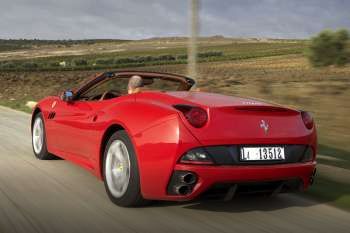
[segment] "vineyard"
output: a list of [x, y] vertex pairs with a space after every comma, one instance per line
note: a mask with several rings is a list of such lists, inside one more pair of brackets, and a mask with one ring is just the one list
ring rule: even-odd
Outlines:
[[[61, 71], [84, 70], [112, 69], [121, 68], [176, 64], [182, 64], [187, 63], [187, 52], [186, 41], [178, 42], [164, 42], [154, 43], [160, 46], [154, 47], [151, 42], [120, 42], [116, 43], [108, 42], [97, 44], [89, 44], [87, 41], [82, 44], [67, 44], [63, 50], [60, 44], [54, 46], [50, 45], [43, 45], [38, 49], [18, 51], [11, 53], [0, 54], [0, 71]], [[306, 41], [284, 41], [262, 42], [246, 42], [226, 41], [224, 42], [215, 44], [207, 42], [201, 43], [199, 48], [198, 61], [203, 62], [226, 61], [273, 56], [293, 54], [302, 54], [306, 46]], [[85, 49], [90, 52], [86, 54], [79, 54]], [[67, 50], [67, 45], [71, 46], [71, 51]], [[56, 54], [62, 54], [62, 56], [52, 56]], [[100, 54], [99, 50], [103, 50]]]
[[[293, 107], [310, 111], [314, 116], [317, 122], [321, 152], [333, 151], [340, 160], [326, 161], [338, 166], [350, 168], [350, 147], [349, 143], [350, 139], [350, 107], [349, 103], [350, 95], [350, 66], [340, 67], [312, 68], [302, 53], [306, 45], [306, 41], [292, 42], [226, 42], [216, 44], [202, 43], [200, 47], [198, 87], [203, 91], [207, 91], [247, 97], [259, 98]], [[25, 105], [27, 101], [36, 101], [48, 95], [55, 95], [66, 89], [76, 87], [88, 77], [104, 70], [117, 69], [135, 69], [186, 74], [186, 48], [180, 42], [173, 45], [158, 43], [156, 48], [168, 46], [168, 48], [157, 49], [147, 46], [155, 42], [144, 43], [142, 47], [135, 43], [128, 50], [117, 52], [87, 54], [83, 55], [52, 57], [52, 56], [36, 58], [1, 60], [1, 64], [16, 64], [12, 69], [4, 68], [0, 73], [0, 104], [26, 111], [30, 111]], [[63, 68], [59, 63], [63, 61], [67, 63]]]

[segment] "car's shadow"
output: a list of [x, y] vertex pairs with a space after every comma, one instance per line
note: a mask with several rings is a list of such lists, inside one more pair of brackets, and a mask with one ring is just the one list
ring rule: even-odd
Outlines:
[[301, 194], [282, 194], [277, 196], [272, 197], [255, 195], [241, 196], [233, 198], [231, 201], [215, 200], [204, 198], [199, 199], [194, 201], [186, 202], [162, 202], [158, 201], [152, 203], [151, 207], [163, 207], [176, 206], [181, 207], [187, 209], [191, 209], [207, 211], [237, 213], [255, 211], [271, 211], [293, 207], [306, 207], [316, 205], [320, 203], [312, 200], [301, 196]]

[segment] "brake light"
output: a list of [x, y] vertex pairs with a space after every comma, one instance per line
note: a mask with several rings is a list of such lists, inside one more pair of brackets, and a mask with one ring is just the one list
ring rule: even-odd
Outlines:
[[301, 116], [305, 126], [306, 126], [307, 129], [312, 129], [314, 125], [314, 121], [313, 118], [310, 113], [306, 112], [307, 111], [302, 111], [301, 114]]
[[200, 128], [204, 126], [207, 122], [208, 121], [208, 117], [207, 112], [203, 109], [199, 107], [186, 105], [175, 105], [174, 107], [180, 111], [182, 112], [186, 119], [192, 126], [196, 128]]

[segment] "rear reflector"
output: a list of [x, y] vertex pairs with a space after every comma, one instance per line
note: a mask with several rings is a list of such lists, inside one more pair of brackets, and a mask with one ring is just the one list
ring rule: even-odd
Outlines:
[[207, 112], [203, 109], [199, 107], [186, 105], [173, 105], [175, 106], [173, 107], [182, 112], [186, 119], [192, 126], [196, 128], [200, 128], [204, 126], [207, 122], [208, 120], [208, 116]]
[[301, 116], [305, 126], [306, 126], [307, 129], [312, 129], [314, 125], [314, 121], [313, 118], [310, 113], [309, 113], [305, 111], [301, 111]]

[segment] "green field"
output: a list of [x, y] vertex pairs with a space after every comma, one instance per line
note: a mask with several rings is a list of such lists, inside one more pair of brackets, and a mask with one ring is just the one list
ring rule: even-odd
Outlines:
[[[37, 47], [31, 47], [18, 56], [11, 56], [11, 54], [2, 57], [0, 52], [0, 71], [56, 71], [79, 70], [91, 70], [132, 67], [139, 67], [157, 65], [182, 64], [187, 63], [187, 55], [186, 40], [179, 40], [157, 41], [153, 42], [147, 41], [119, 41], [115, 42], [107, 41], [101, 41], [94, 43], [90, 41], [79, 44], [78, 42], [66, 45], [57, 44], [57, 45], [45, 43]], [[228, 61], [291, 54], [299, 54], [303, 53], [307, 42], [303, 41], [272, 41], [264, 42], [227, 40], [214, 42], [216, 40], [206, 40], [200, 43], [198, 57], [200, 62]], [[29, 47], [19, 43], [17, 46]], [[67, 51], [67, 45], [71, 52]], [[63, 61], [65, 65], [60, 65]], [[63, 54], [58, 57], [57, 54]]]

